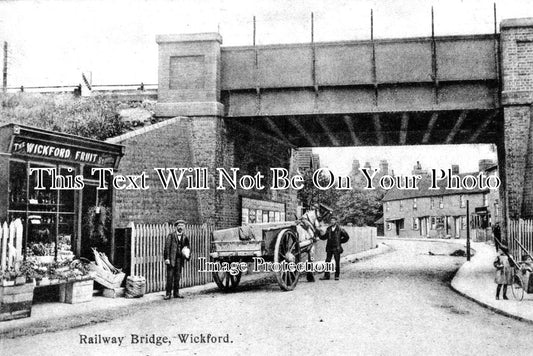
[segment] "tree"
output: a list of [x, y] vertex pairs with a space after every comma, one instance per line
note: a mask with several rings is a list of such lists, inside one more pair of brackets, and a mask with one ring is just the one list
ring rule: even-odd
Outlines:
[[359, 188], [355, 188], [352, 190], [344, 192], [337, 202], [336, 209], [338, 212], [340, 223], [345, 224], [351, 223], [357, 226], [372, 226], [377, 219], [383, 214], [382, 205], [383, 192], [372, 190], [366, 190]]
[[[335, 206], [336, 202], [339, 197], [339, 191], [335, 189], [335, 187], [326, 190], [322, 190], [316, 187], [312, 179], [314, 172], [310, 170], [306, 170], [303, 175], [304, 179], [304, 186], [302, 189], [298, 190], [297, 197], [304, 207], [308, 209], [313, 203], [322, 203], [327, 205], [333, 208]], [[324, 186], [328, 185], [328, 178], [321, 174], [318, 178], [319, 182]]]

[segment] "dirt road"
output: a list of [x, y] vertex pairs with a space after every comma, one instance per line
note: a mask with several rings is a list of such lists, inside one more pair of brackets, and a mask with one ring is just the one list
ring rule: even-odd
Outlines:
[[[220, 355], [282, 355], [294, 354], [313, 355], [502, 355], [533, 355], [533, 326], [498, 315], [463, 298], [448, 288], [449, 281], [465, 258], [447, 256], [458, 246], [444, 243], [405, 241], [389, 241], [396, 251], [372, 259], [343, 266], [341, 281], [319, 281], [309, 284], [303, 277], [294, 292], [281, 292], [272, 277], [257, 282], [245, 284], [235, 293], [225, 294], [213, 292], [193, 296], [183, 300], [164, 301], [149, 310], [132, 310], [130, 316], [110, 322], [60, 332], [0, 341], [0, 350], [7, 350], [10, 355], [46, 354], [77, 355]], [[113, 341], [117, 344], [102, 344]]]

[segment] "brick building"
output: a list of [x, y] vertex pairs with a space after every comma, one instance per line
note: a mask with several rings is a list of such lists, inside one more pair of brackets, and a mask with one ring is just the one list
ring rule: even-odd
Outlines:
[[[494, 223], [502, 220], [502, 210], [498, 190], [488, 189], [445, 189], [446, 181], [438, 181], [439, 189], [429, 190], [431, 182], [428, 176], [421, 178], [419, 185], [419, 189], [411, 190], [390, 189], [383, 198], [383, 212], [384, 236], [391, 237], [422, 237], [445, 238], [466, 238], [467, 220], [467, 201], [469, 201], [471, 236], [474, 240], [484, 240], [491, 237], [491, 228]], [[497, 167], [493, 165], [483, 172], [487, 175], [497, 175]], [[459, 177], [463, 177], [467, 174], [459, 174]]]

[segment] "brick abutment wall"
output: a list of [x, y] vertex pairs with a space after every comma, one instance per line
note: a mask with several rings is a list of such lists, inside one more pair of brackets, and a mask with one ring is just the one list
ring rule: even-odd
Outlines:
[[505, 175], [504, 184], [507, 197], [505, 201], [509, 218], [514, 219], [521, 217], [526, 218], [533, 218], [533, 126], [531, 122], [533, 118], [533, 19], [513, 19], [501, 21], [501, 53], [502, 91], [502, 101], [504, 117], [504, 141], [505, 165], [501, 171]]

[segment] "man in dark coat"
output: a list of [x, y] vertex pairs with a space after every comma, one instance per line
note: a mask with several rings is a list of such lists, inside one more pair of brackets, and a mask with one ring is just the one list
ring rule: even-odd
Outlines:
[[173, 290], [174, 298], [182, 298], [184, 297], [179, 295], [179, 283], [184, 262], [187, 257], [183, 255], [182, 251], [185, 247], [190, 250], [189, 238], [184, 234], [185, 226], [185, 221], [180, 219], [175, 222], [174, 224], [176, 231], [170, 233], [165, 240], [164, 254], [165, 263], [167, 266], [166, 295], [164, 299], [167, 300], [171, 298], [171, 294]]
[[[341, 244], [345, 243], [349, 240], [349, 236], [347, 232], [338, 225], [336, 217], [331, 217], [331, 225], [327, 228], [326, 233], [322, 236], [320, 236], [320, 239], [327, 240], [326, 249], [326, 262], [331, 262], [333, 256], [335, 260], [335, 280], [339, 280], [340, 272], [340, 256], [343, 251]], [[324, 277], [320, 278], [322, 280], [330, 280], [330, 273], [325, 271]]]
[[502, 244], [501, 235], [501, 229], [500, 224], [498, 221], [493, 228], [493, 234], [496, 252], [498, 252], [501, 242]]

